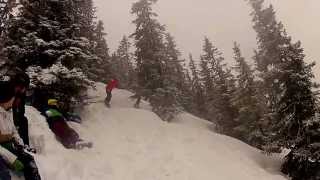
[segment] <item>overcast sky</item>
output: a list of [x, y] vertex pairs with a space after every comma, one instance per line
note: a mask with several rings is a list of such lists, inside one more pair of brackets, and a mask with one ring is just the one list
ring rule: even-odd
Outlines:
[[[189, 53], [192, 53], [195, 59], [199, 58], [201, 52], [204, 36], [208, 36], [213, 42], [223, 53], [228, 62], [231, 62], [233, 56], [232, 52], [233, 42], [236, 41], [241, 44], [241, 48], [245, 57], [249, 59], [253, 56], [253, 51], [256, 47], [256, 35], [252, 28], [252, 24], [250, 14], [251, 10], [250, 6], [243, 0], [158, 0], [154, 9], [159, 15], [158, 19], [160, 23], [165, 24], [167, 29], [175, 38], [180, 51], [183, 53], [183, 57], [187, 57]], [[296, 40], [301, 40], [307, 56], [308, 61], [315, 61], [319, 63], [315, 69], [314, 68], [318, 81], [320, 81], [320, 26], [319, 22], [320, 16], [320, 0], [267, 0], [267, 2], [273, 4], [277, 12], [277, 18], [283, 22], [288, 33]], [[117, 48], [119, 42], [124, 34], [130, 35], [135, 29], [131, 22], [135, 18], [130, 13], [131, 5], [138, 0], [95, 0], [98, 12], [98, 18], [104, 20], [106, 31], [108, 34], [107, 38], [109, 46], [112, 51]]]

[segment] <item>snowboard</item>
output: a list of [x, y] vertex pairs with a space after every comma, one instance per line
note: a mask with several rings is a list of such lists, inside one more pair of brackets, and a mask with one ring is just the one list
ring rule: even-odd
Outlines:
[[39, 154], [45, 154], [44, 150], [45, 148], [45, 142], [44, 135], [38, 135], [36, 136], [31, 136], [30, 139], [30, 145], [35, 148], [35, 149], [38, 155]]
[[66, 120], [69, 121], [75, 122], [81, 124], [81, 120], [82, 121], [80, 116], [76, 115], [77, 114], [67, 113], [67, 115]]
[[92, 148], [93, 147], [93, 143], [91, 142], [80, 141], [76, 143], [75, 148], [75, 149], [80, 150], [84, 149], [85, 148]]
[[105, 99], [104, 101], [105, 105], [109, 108], [111, 107], [110, 102], [109, 102]]
[[102, 100], [93, 100], [91, 101], [87, 101], [83, 102], [83, 105], [88, 105], [96, 103], [102, 103], [106, 101]]

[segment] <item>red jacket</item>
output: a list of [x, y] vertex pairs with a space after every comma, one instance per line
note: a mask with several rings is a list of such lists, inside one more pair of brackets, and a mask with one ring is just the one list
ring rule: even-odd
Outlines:
[[118, 81], [114, 79], [112, 79], [106, 86], [106, 90], [107, 92], [111, 92], [114, 88], [118, 86]]

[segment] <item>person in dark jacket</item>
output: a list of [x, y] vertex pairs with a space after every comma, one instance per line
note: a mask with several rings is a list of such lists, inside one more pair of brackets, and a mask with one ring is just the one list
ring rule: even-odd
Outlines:
[[13, 76], [13, 81], [15, 88], [15, 100], [13, 106], [13, 116], [14, 122], [18, 130], [18, 132], [20, 136], [23, 140], [24, 144], [29, 146], [29, 139], [28, 124], [28, 120], [26, 116], [25, 115], [25, 107], [26, 95], [26, 91], [29, 86], [30, 82], [30, 80], [27, 74], [23, 72], [19, 71]]
[[13, 121], [13, 115], [10, 111], [14, 102], [15, 96], [15, 91], [14, 85], [9, 77], [7, 78], [1, 78], [4, 79], [0, 81], [0, 123], [0, 159], [1, 169], [0, 178], [3, 180], [10, 180], [11, 177], [8, 170], [10, 168], [16, 172], [20, 172], [24, 174], [26, 180], [41, 180], [36, 163], [32, 155], [26, 152], [26, 150], [22, 140], [19, 135]]
[[71, 148], [74, 149], [81, 149], [85, 147], [89, 147], [88, 148], [92, 147], [92, 143], [90, 142], [86, 142], [81, 139], [80, 138], [78, 133], [67, 124], [65, 116], [63, 115], [59, 109], [58, 105], [58, 101], [55, 99], [49, 99], [48, 102], [48, 107], [46, 111], [45, 110], [45, 114], [49, 127], [55, 135], [57, 139], [57, 140], [61, 142], [63, 146], [69, 149]]

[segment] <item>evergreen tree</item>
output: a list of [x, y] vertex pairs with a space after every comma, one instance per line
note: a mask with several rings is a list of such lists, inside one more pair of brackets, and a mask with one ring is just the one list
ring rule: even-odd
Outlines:
[[281, 95], [281, 98], [276, 110], [278, 122], [273, 127], [275, 132], [279, 132], [272, 138], [277, 140], [279, 146], [283, 146], [287, 148], [292, 148], [292, 150], [287, 157], [282, 170], [297, 180], [299, 179], [306, 180], [320, 179], [320, 175], [319, 171], [320, 167], [320, 148], [319, 144], [320, 132], [320, 119], [314, 114], [317, 112], [315, 96], [311, 90], [313, 86], [313, 84], [311, 80], [314, 76], [312, 72], [312, 68], [315, 64], [308, 64], [304, 62], [303, 48], [301, 48], [300, 42], [297, 42], [284, 47], [283, 48], [281, 56], [282, 62], [280, 67], [282, 72], [280, 82], [284, 82], [282, 84], [284, 89]]
[[108, 34], [104, 32], [106, 31], [105, 30], [103, 22], [100, 20], [99, 19], [97, 26], [95, 27], [94, 36], [94, 42], [96, 42], [95, 49], [94, 49], [95, 54], [102, 58], [103, 57], [109, 57], [109, 50], [105, 37]]
[[[191, 83], [190, 83], [192, 95], [192, 104], [193, 102], [192, 112], [201, 117], [205, 117], [204, 115], [207, 113], [206, 110], [204, 92], [203, 87], [202, 87], [197, 66], [194, 61], [192, 56], [190, 53], [189, 58], [189, 69], [190, 67], [192, 77], [191, 78]], [[203, 67], [206, 68], [206, 66]]]
[[217, 123], [220, 129], [220, 131], [226, 134], [232, 135], [232, 131], [236, 124], [235, 119], [237, 115], [236, 109], [232, 106], [231, 102], [232, 94], [234, 89], [234, 79], [231, 73], [230, 69], [226, 68], [226, 64], [223, 64], [224, 59], [218, 49], [212, 44], [208, 38], [205, 38], [204, 43], [203, 50], [203, 54], [201, 57], [201, 64], [200, 62], [201, 70], [201, 75], [204, 86], [207, 111], [206, 115], [208, 119]]
[[[249, 1], [254, 8], [253, 14], [255, 26], [258, 36], [259, 49], [257, 54], [258, 62], [265, 62], [262, 64], [271, 64], [273, 68], [265, 68], [262, 74], [264, 86], [268, 82], [274, 82], [272, 87], [273, 89], [275, 100], [271, 103], [270, 110], [273, 120], [268, 130], [272, 133], [268, 134], [274, 146], [279, 148], [284, 147], [292, 150], [287, 157], [282, 170], [291, 176], [296, 180], [312, 180], [320, 178], [319, 170], [320, 166], [320, 159], [319, 133], [320, 122], [315, 114], [317, 110], [316, 103], [316, 99], [312, 91], [313, 86], [312, 79], [313, 77], [312, 68], [315, 64], [308, 64], [304, 62], [304, 55], [300, 42], [296, 43], [292, 43], [290, 38], [286, 33], [282, 25], [276, 21], [274, 11], [271, 5], [263, 10], [263, 0], [255, 1]], [[268, 99], [273, 96], [269, 96]]]
[[5, 26], [8, 20], [12, 15], [12, 9], [17, 6], [16, 0], [0, 0], [0, 35], [2, 38], [3, 34], [4, 29], [5, 31]]
[[132, 11], [131, 13], [136, 15], [137, 17], [133, 22], [136, 26], [136, 31], [130, 36], [134, 37], [136, 50], [135, 55], [138, 71], [138, 83], [139, 89], [135, 90], [138, 95], [138, 101], [140, 99], [139, 97], [143, 96], [148, 100], [154, 92], [159, 88], [163, 87], [163, 79], [161, 78], [162, 72], [163, 46], [163, 38], [164, 28], [154, 17], [158, 16], [152, 12], [151, 5], [157, 1], [155, 0], [141, 0], [138, 2], [133, 4]]
[[185, 64], [184, 67], [184, 72], [186, 80], [186, 85], [187, 83], [191, 91], [192, 83], [192, 78], [189, 70], [187, 66]]
[[[203, 96], [205, 100], [203, 104], [204, 109], [202, 110], [203, 115], [202, 117], [211, 121], [213, 121], [215, 117], [212, 117], [209, 113], [209, 107], [210, 105], [209, 100], [213, 100], [213, 97], [211, 97], [211, 93], [212, 95], [214, 91], [214, 84], [213, 75], [211, 70], [209, 66], [209, 60], [205, 59], [204, 55], [203, 57], [202, 55], [200, 58], [200, 71], [199, 73], [200, 77], [201, 85], [203, 88]], [[205, 42], [205, 44], [209, 45], [209, 41], [206, 37]], [[211, 112], [215, 111], [214, 110], [212, 106], [211, 108]], [[205, 51], [205, 46], [203, 49], [204, 53]], [[207, 49], [210, 51], [211, 51], [211, 49]]]
[[136, 86], [135, 85], [135, 79], [136, 75], [135, 70], [133, 64], [133, 56], [131, 52], [130, 53], [131, 45], [131, 44], [126, 36], [123, 36], [123, 37], [117, 50], [115, 54], [112, 59], [113, 75], [114, 76], [118, 79], [120, 83], [120, 87], [122, 87], [127, 89], [131, 89]]
[[[290, 37], [287, 36], [285, 31], [281, 22], [277, 22], [275, 16], [275, 12], [272, 5], [266, 8], [263, 8], [263, 4], [264, 0], [251, 0], [249, 1], [252, 6], [254, 11], [251, 14], [253, 18], [254, 28], [257, 33], [258, 48], [255, 52], [254, 61], [255, 59], [256, 67], [260, 80], [261, 80], [258, 87], [260, 94], [259, 100], [262, 106], [267, 107], [263, 114], [262, 120], [266, 127], [264, 127], [265, 131], [268, 131], [270, 125], [274, 124], [276, 113], [275, 115], [275, 110], [278, 103], [280, 99], [281, 85], [279, 81], [280, 73], [279, 65], [281, 61], [280, 57], [281, 51], [280, 47], [290, 42]], [[274, 132], [266, 132], [271, 134]]]
[[100, 20], [94, 30], [93, 37], [94, 46], [93, 50], [94, 54], [98, 56], [100, 58], [96, 60], [92, 66], [92, 71], [91, 69], [92, 76], [95, 76], [93, 80], [107, 82], [111, 77], [111, 65], [110, 60], [109, 49], [105, 37], [107, 34], [104, 29], [104, 25], [102, 21]]
[[256, 85], [254, 81], [254, 76], [253, 71], [250, 66], [242, 55], [241, 53], [240, 46], [235, 41], [233, 50], [234, 52], [234, 57], [236, 64], [234, 68], [238, 75], [235, 77], [237, 86], [232, 96], [233, 105], [238, 109], [238, 116], [236, 120], [238, 125], [234, 129], [234, 133], [236, 137], [248, 143], [257, 147], [261, 146], [263, 142], [263, 136], [260, 130], [260, 118], [261, 112], [256, 95], [257, 93]]
[[96, 20], [95, 12], [96, 14], [96, 9], [93, 5], [93, 1], [91, 0], [76, 0], [72, 2], [74, 3], [74, 9], [76, 16], [75, 20], [75, 24], [77, 24], [79, 29], [79, 34], [81, 37], [85, 37], [91, 41], [95, 40], [94, 33], [95, 35], [94, 31], [96, 27], [95, 18]]
[[192, 91], [192, 79], [189, 70], [188, 70], [186, 65], [184, 65], [184, 79], [183, 88], [180, 90], [182, 91], [181, 96], [183, 97], [179, 97], [179, 99], [178, 101], [182, 107], [183, 107], [185, 111], [195, 114], [194, 108], [195, 109], [196, 109], [193, 101], [193, 97], [194, 95]]
[[87, 62], [90, 64], [85, 64], [88, 66], [88, 70], [86, 72], [89, 78], [95, 81], [108, 81], [111, 75], [110, 69], [111, 67], [110, 63], [109, 50], [105, 37], [106, 35], [102, 21], [95, 22], [96, 18], [95, 14], [96, 10], [93, 4], [92, 0], [77, 0], [72, 3], [74, 3], [74, 11], [75, 17], [74, 22], [77, 26], [78, 30], [78, 36], [86, 38], [89, 42], [90, 52], [96, 56], [94, 60]]
[[200, 82], [199, 73], [197, 66], [197, 65], [194, 60], [192, 54], [189, 54], [189, 67], [191, 71], [192, 78], [192, 82], [196, 84], [198, 86], [200, 86]]
[[12, 16], [13, 8], [14, 8], [18, 5], [17, 4], [15, 0], [0, 0], [0, 67], [6, 63], [6, 59], [7, 59], [6, 55], [4, 51], [4, 42], [5, 42], [7, 37], [6, 33], [5, 29], [6, 30], [7, 23]]
[[165, 36], [164, 46], [165, 48], [164, 52], [165, 54], [165, 61], [166, 69], [170, 75], [171, 80], [175, 85], [178, 88], [182, 86], [181, 84], [184, 82], [184, 78], [183, 65], [182, 67], [183, 60], [181, 60], [179, 59], [181, 55], [180, 51], [177, 48], [176, 42], [174, 40], [173, 36], [172, 36], [168, 33], [166, 33]]
[[138, 108], [141, 97], [147, 99], [151, 104], [153, 111], [160, 116], [163, 120], [168, 121], [172, 119], [177, 112], [175, 90], [168, 84], [167, 77], [165, 76], [166, 68], [166, 62], [165, 47], [163, 37], [165, 28], [154, 18], [158, 15], [152, 11], [152, 4], [156, 3], [157, 0], [141, 0], [133, 4], [132, 11], [131, 13], [136, 15], [138, 17], [133, 22], [136, 26], [136, 31], [131, 35], [134, 37], [136, 50], [135, 55], [137, 66], [138, 75], [137, 79], [138, 83], [138, 88], [135, 90], [137, 99], [136, 105]]
[[200, 62], [200, 72], [199, 74], [201, 78], [201, 82], [204, 88], [204, 93], [208, 95], [213, 89], [214, 88], [214, 84], [211, 70], [209, 66], [209, 61], [202, 56], [201, 55]]
[[178, 104], [184, 106], [182, 107], [186, 107], [190, 104], [188, 93], [188, 88], [186, 84], [186, 81], [185, 70], [182, 63], [185, 61], [180, 59], [181, 54], [177, 47], [176, 43], [173, 37], [168, 33], [166, 33], [165, 36], [164, 47], [165, 45], [164, 55], [165, 53], [164, 64], [164, 76], [166, 84], [165, 86], [166, 88], [170, 88], [172, 92], [172, 94], [175, 94], [176, 102], [175, 104]]
[[[40, 77], [32, 80], [35, 86], [44, 90], [48, 90], [55, 86], [56, 91], [49, 91], [64, 103], [66, 108], [74, 100], [79, 100], [81, 96], [81, 91], [85, 91], [89, 81], [84, 78], [83, 73], [89, 72], [91, 62], [96, 61], [97, 57], [91, 53], [91, 48], [90, 41], [86, 38], [80, 36], [79, 27], [81, 26], [75, 22], [77, 16], [75, 4], [73, 0], [61, 1], [53, 1], [41, 0], [37, 1], [29, 0], [21, 1], [21, 6], [18, 15], [9, 21], [8, 30], [8, 39], [5, 44], [5, 48], [9, 59], [11, 63], [23, 69], [31, 68], [30, 73], [34, 72], [35, 68], [39, 74], [51, 74], [51, 80], [47, 81], [46, 77]], [[76, 87], [80, 87], [73, 91], [69, 91], [65, 86]], [[70, 74], [78, 74], [78, 77], [68, 75]], [[55, 67], [62, 67], [57, 72]], [[38, 67], [43, 68], [41, 73]]]

